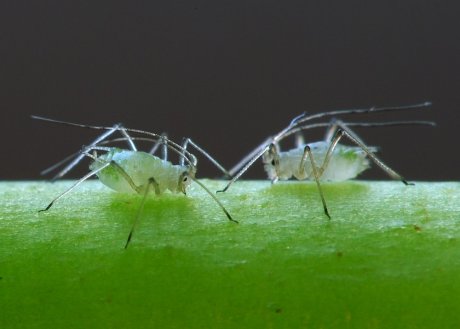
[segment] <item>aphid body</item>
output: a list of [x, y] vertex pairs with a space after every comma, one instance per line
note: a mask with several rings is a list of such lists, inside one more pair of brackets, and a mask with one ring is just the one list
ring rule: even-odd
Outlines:
[[[277, 151], [278, 157], [269, 150], [262, 157], [265, 170], [272, 181], [281, 180], [287, 180], [293, 177], [298, 180], [315, 180], [311, 161], [304, 161], [302, 167], [298, 166], [302, 161], [306, 144], [300, 144], [297, 147], [287, 151]], [[354, 178], [362, 172], [370, 167], [370, 163], [366, 153], [359, 147], [355, 147], [338, 144], [332, 154], [327, 167], [319, 175], [321, 181], [343, 181]], [[324, 141], [319, 141], [308, 144], [314, 158], [317, 163], [323, 163], [331, 143]], [[376, 148], [370, 148], [373, 152]]]
[[[127, 193], [143, 193], [148, 185], [149, 179], [154, 178], [156, 182], [159, 195], [168, 190], [173, 193], [186, 193], [186, 190], [195, 176], [196, 168], [186, 165], [175, 165], [168, 161], [146, 152], [127, 150], [113, 147], [110, 151], [100, 156], [93, 161], [90, 166], [90, 170], [96, 171], [109, 161], [119, 166], [109, 166], [97, 172], [97, 176], [102, 183], [116, 191]], [[123, 169], [137, 188], [134, 188], [120, 171], [118, 167]]]

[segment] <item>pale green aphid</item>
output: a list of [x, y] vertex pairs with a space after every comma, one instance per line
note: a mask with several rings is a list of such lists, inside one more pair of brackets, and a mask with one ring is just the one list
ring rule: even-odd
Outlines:
[[[305, 148], [306, 144], [301, 144], [297, 147], [285, 152], [270, 150], [263, 155], [264, 167], [270, 180], [287, 180], [293, 177], [298, 180], [314, 179], [312, 162], [303, 160], [305, 152]], [[340, 144], [337, 144], [327, 165], [320, 176], [320, 180], [325, 181], [342, 181], [352, 179], [368, 168], [370, 164], [365, 151], [359, 147], [352, 147]], [[325, 162], [327, 154], [331, 144], [325, 140], [308, 144], [312, 155], [313, 155], [315, 163], [321, 164]], [[376, 148], [368, 148], [374, 152]]]
[[[375, 155], [377, 148], [367, 146], [350, 127], [354, 126], [363, 127], [391, 126], [402, 125], [423, 125], [434, 126], [435, 122], [427, 121], [394, 121], [377, 123], [361, 122], [346, 122], [336, 119], [326, 122], [320, 122], [305, 124], [305, 122], [326, 117], [333, 117], [348, 114], [358, 114], [416, 109], [424, 108], [430, 106], [430, 101], [419, 104], [404, 106], [361, 109], [338, 110], [309, 115], [305, 113], [293, 119], [287, 127], [274, 136], [267, 139], [245, 157], [229, 171], [233, 177], [223, 190], [218, 192], [224, 192], [251, 167], [258, 158], [262, 157], [264, 168], [273, 183], [293, 177], [299, 180], [312, 180], [316, 182], [326, 216], [330, 217], [321, 187], [320, 181], [340, 181], [352, 179], [368, 168], [371, 160], [393, 179], [399, 180], [407, 185], [411, 185], [398, 173], [389, 167]], [[305, 130], [320, 127], [328, 127], [325, 140], [311, 143], [304, 143], [303, 138], [299, 133]], [[279, 142], [294, 133], [297, 137], [297, 146], [289, 151], [280, 151]], [[357, 146], [339, 145], [339, 141], [344, 137]]]
[[[118, 148], [111, 148], [108, 152], [100, 156], [93, 161], [89, 167], [91, 171], [98, 171], [96, 175], [103, 184], [118, 192], [131, 193], [143, 193], [149, 186], [149, 181], [153, 176], [156, 183], [151, 183], [155, 189], [156, 194], [161, 194], [168, 190], [174, 193], [186, 193], [187, 188], [191, 182], [190, 176], [196, 175], [191, 169], [183, 165], [173, 165], [171, 162], [164, 160], [145, 152], [139, 151], [126, 150]], [[129, 178], [124, 177], [120, 170], [113, 164], [99, 171], [100, 168], [112, 161], [122, 168]]]
[[[68, 189], [54, 199], [43, 211], [49, 210], [55, 202], [90, 177], [96, 175], [103, 184], [119, 192], [143, 194], [143, 198], [125, 245], [125, 249], [130, 241], [147, 196], [152, 191], [158, 196], [166, 191], [185, 194], [188, 187], [193, 181], [205, 190], [216, 202], [230, 221], [236, 222], [218, 199], [199, 181], [195, 178], [197, 162], [197, 158], [186, 149], [189, 144], [194, 147], [222, 171], [226, 175], [230, 174], [213, 158], [209, 154], [187, 137], [181, 146], [170, 140], [166, 136], [140, 130], [125, 128], [118, 124], [111, 127], [89, 126], [34, 116], [31, 118], [73, 126], [102, 130], [106, 131], [79, 152], [68, 157], [41, 173], [47, 173], [67, 162], [73, 160], [53, 178], [57, 179], [63, 176], [80, 162], [83, 158], [88, 157], [93, 160], [89, 167], [91, 171], [79, 180]], [[155, 143], [149, 152], [139, 151], [133, 141], [146, 141]], [[169, 149], [179, 155], [179, 164], [175, 165], [167, 160]], [[119, 141], [127, 142], [130, 150], [106, 146]], [[109, 140], [108, 137], [118, 131], [123, 137]], [[153, 155], [161, 145], [162, 158]], [[140, 134], [142, 137], [133, 137], [128, 134]], [[98, 151], [103, 153], [98, 155]]]

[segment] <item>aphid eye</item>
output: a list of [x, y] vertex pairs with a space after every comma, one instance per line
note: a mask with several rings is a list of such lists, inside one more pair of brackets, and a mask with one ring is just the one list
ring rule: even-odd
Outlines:
[[272, 160], [271, 163], [272, 166], [275, 166], [276, 163], [275, 160]]
[[185, 176], [184, 175], [183, 182], [187, 182], [188, 178], [189, 177]]

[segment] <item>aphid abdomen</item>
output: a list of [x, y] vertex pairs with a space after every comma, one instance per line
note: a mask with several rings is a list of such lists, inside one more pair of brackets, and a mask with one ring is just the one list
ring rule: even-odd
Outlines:
[[[280, 161], [278, 171], [278, 175], [279, 179], [284, 180], [294, 177], [299, 180], [313, 179], [312, 172], [311, 162], [308, 156], [305, 160], [303, 170], [300, 166], [305, 150], [305, 144], [285, 152], [280, 152]], [[315, 162], [318, 167], [322, 165], [330, 143], [323, 142], [309, 143], [309, 145], [314, 158]]]
[[[322, 141], [309, 144], [316, 166], [320, 170], [319, 177], [321, 181], [342, 181], [354, 178], [369, 167], [369, 162], [364, 151], [358, 147], [354, 147], [338, 144], [335, 149], [327, 165], [322, 169], [330, 143]], [[304, 145], [286, 152], [280, 152], [280, 159], [277, 173], [277, 177], [281, 180], [286, 180], [294, 176], [297, 180], [314, 179], [312, 166], [310, 158], [307, 155], [302, 169], [300, 166], [304, 152]], [[371, 146], [370, 151], [376, 151]]]
[[321, 180], [326, 181], [342, 181], [355, 178], [358, 175], [365, 170], [369, 168], [369, 160], [366, 156], [366, 154], [360, 147], [351, 147], [338, 144], [330, 160], [321, 177]]
[[97, 176], [103, 184], [119, 192], [132, 193], [142, 193], [144, 188], [148, 183], [150, 178], [154, 178], [158, 186], [159, 192], [163, 193], [166, 189], [176, 192], [177, 188], [179, 169], [169, 162], [147, 153], [138, 151], [132, 151], [117, 149], [105, 154], [98, 158], [102, 162], [96, 161], [91, 164], [90, 169], [93, 170], [99, 167], [106, 161], [114, 161], [126, 174], [135, 186], [139, 187], [138, 191], [134, 190], [127, 178], [119, 169], [114, 166], [109, 166], [98, 173]]

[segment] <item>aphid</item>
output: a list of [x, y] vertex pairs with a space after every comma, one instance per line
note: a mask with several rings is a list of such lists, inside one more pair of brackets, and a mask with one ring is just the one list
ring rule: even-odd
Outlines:
[[[393, 179], [402, 181], [406, 185], [411, 185], [398, 173], [388, 166], [374, 154], [378, 148], [367, 146], [350, 127], [371, 127], [405, 125], [424, 125], [433, 126], [435, 122], [427, 121], [395, 121], [375, 123], [365, 122], [345, 122], [338, 119], [333, 119], [328, 122], [310, 122], [316, 119], [321, 119], [327, 117], [334, 117], [347, 114], [358, 114], [418, 109], [430, 106], [429, 102], [405, 106], [361, 109], [338, 110], [309, 115], [304, 113], [293, 119], [287, 127], [274, 136], [267, 139], [245, 157], [228, 172], [233, 176], [225, 188], [217, 192], [224, 192], [251, 167], [258, 158], [262, 157], [264, 168], [273, 183], [293, 177], [299, 180], [315, 180], [326, 216], [331, 219], [321, 187], [320, 181], [341, 181], [354, 178], [369, 167], [369, 158]], [[303, 138], [300, 134], [304, 130], [322, 127], [328, 127], [325, 140], [309, 143], [304, 143]], [[280, 151], [279, 142], [295, 133], [297, 137], [297, 144], [295, 148], [287, 151]], [[344, 137], [356, 145], [354, 146], [343, 145], [338, 142]], [[307, 120], [310, 124], [304, 124]]]
[[[73, 160], [53, 178], [61, 178], [87, 156], [93, 160], [89, 167], [91, 171], [78, 180], [69, 188], [52, 200], [48, 206], [40, 211], [46, 211], [51, 208], [54, 203], [89, 178], [96, 175], [103, 184], [119, 192], [136, 193], [143, 195], [140, 206], [125, 245], [127, 249], [147, 196], [152, 190], [157, 196], [168, 190], [173, 193], [185, 193], [192, 180], [206, 191], [215, 201], [223, 211], [229, 220], [237, 223], [217, 198], [205, 185], [195, 178], [197, 167], [197, 157], [187, 150], [187, 146], [191, 145], [221, 170], [224, 174], [228, 175], [227, 171], [213, 158], [204, 150], [189, 138], [185, 139], [181, 146], [165, 136], [141, 130], [126, 128], [118, 124], [111, 127], [95, 126], [79, 124], [55, 120], [36, 116], [31, 117], [35, 119], [72, 126], [101, 130], [106, 131], [80, 151], [67, 157], [63, 160], [42, 172], [42, 175], [54, 170], [68, 161]], [[145, 141], [154, 143], [149, 152], [139, 151], [133, 141]], [[175, 165], [168, 161], [168, 149], [179, 155], [179, 164]], [[115, 142], [127, 142], [130, 149], [123, 149], [107, 145], [113, 144]], [[120, 133], [122, 137], [111, 139], [107, 139], [116, 132]], [[154, 155], [161, 146], [162, 152], [162, 159]], [[138, 134], [143, 137], [131, 137], [130, 134]]]

